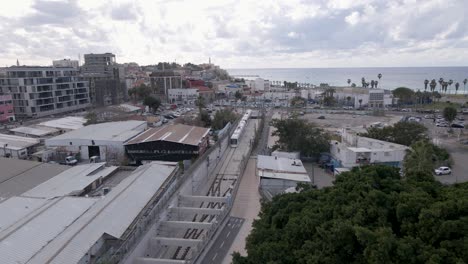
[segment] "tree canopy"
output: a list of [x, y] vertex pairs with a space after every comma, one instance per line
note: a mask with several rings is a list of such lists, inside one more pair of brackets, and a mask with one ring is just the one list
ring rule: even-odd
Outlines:
[[399, 122], [391, 126], [380, 128], [368, 128], [366, 133], [360, 134], [362, 136], [395, 143], [404, 145], [409, 146], [415, 142], [421, 140], [427, 139], [427, 134], [426, 136], [427, 128], [423, 125], [418, 123], [412, 122]]
[[445, 166], [450, 165], [451, 161], [450, 154], [444, 149], [437, 146], [433, 144], [427, 140], [420, 140], [411, 145], [411, 147], [405, 157], [404, 162], [404, 168], [405, 174], [417, 173], [421, 173], [432, 174], [433, 170], [437, 167], [445, 165]]
[[296, 96], [291, 99], [291, 106], [296, 107], [302, 107], [306, 105], [306, 99], [302, 97], [298, 96]]
[[443, 115], [446, 120], [450, 123], [452, 123], [455, 118], [457, 114], [457, 109], [451, 106], [448, 106], [443, 109]]
[[299, 151], [304, 156], [313, 156], [317, 157], [320, 153], [329, 151], [330, 147], [329, 141], [330, 137], [326, 132], [314, 125], [296, 117], [282, 120], [274, 119], [271, 124], [277, 129], [273, 134], [274, 136], [278, 136], [279, 138], [274, 147], [274, 149], [279, 149], [287, 151]]
[[94, 112], [88, 112], [85, 116], [86, 122], [84, 123], [85, 127], [86, 125], [97, 124], [98, 122], [98, 117], [96, 113]]
[[447, 187], [435, 181], [432, 175], [417, 173], [401, 179], [397, 168], [379, 165], [355, 168], [338, 176], [333, 187], [322, 189], [305, 188], [301, 192], [279, 195], [273, 198], [272, 202], [263, 204], [259, 219], [254, 221], [252, 233], [248, 236], [246, 247], [248, 255], [244, 257], [234, 253], [233, 264], [250, 264], [265, 263], [278, 264], [343, 263], [403, 263], [407, 264], [428, 263], [468, 263], [468, 183]]
[[412, 90], [406, 87], [399, 87], [392, 91], [393, 96], [399, 99], [398, 102], [399, 105], [409, 104], [413, 104], [415, 96], [415, 92]]
[[214, 130], [219, 130], [225, 127], [229, 122], [233, 123], [236, 120], [237, 116], [231, 110], [227, 109], [223, 109], [221, 110], [216, 112], [215, 114], [211, 125]]
[[160, 99], [150, 96], [144, 97], [143, 104], [147, 106], [154, 112], [160, 107], [161, 103]]

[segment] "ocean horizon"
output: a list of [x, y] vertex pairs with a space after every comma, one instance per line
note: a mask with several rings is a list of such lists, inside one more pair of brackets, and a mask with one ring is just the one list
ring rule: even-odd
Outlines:
[[[304, 83], [308, 83], [316, 85], [323, 83], [327, 83], [332, 86], [348, 86], [347, 81], [349, 79], [359, 87], [361, 86], [361, 78], [364, 77], [369, 84], [371, 80], [379, 81], [378, 88], [388, 89], [392, 90], [399, 87], [407, 87], [411, 89], [424, 91], [424, 79], [430, 80], [434, 79], [438, 80], [442, 77], [446, 81], [453, 80], [453, 84], [449, 89], [451, 94], [455, 93], [455, 83], [459, 81], [460, 87], [457, 93], [467, 93], [463, 84], [464, 79], [468, 78], [468, 66], [455, 66], [439, 67], [429, 66], [427, 67], [352, 67], [330, 68], [260, 68], [226, 69], [230, 75], [235, 76], [243, 75], [244, 76], [256, 76], [273, 81], [283, 81]], [[381, 80], [377, 77], [379, 73], [383, 74]]]

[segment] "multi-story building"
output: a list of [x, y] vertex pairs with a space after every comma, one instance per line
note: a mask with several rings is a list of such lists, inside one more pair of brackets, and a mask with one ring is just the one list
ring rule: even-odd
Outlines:
[[13, 108], [12, 96], [8, 94], [4, 95], [0, 95], [0, 123], [3, 122], [14, 121], [15, 119]]
[[38, 117], [61, 113], [85, 108], [90, 105], [88, 82], [79, 77], [77, 69], [71, 68], [40, 67], [24, 66], [13, 66], [6, 69], [6, 78], [0, 78], [0, 93], [4, 93], [11, 94], [14, 108], [14, 113], [16, 117]]
[[169, 89], [173, 89], [182, 88], [182, 79], [181, 75], [173, 71], [156, 71], [150, 74], [151, 88], [153, 89], [153, 93], [160, 96], [167, 97], [168, 95], [168, 91]]
[[185, 89], [169, 89], [168, 92], [168, 96], [169, 102], [173, 103], [180, 102], [187, 103], [190, 101], [194, 101], [198, 98], [199, 93], [198, 89], [194, 88], [189, 88]]
[[270, 89], [270, 84], [269, 80], [266, 80], [261, 78], [257, 78], [254, 80], [247, 80], [246, 83], [251, 89], [252, 92], [258, 92], [269, 91]]
[[81, 69], [82, 73], [87, 74], [100, 74], [109, 77], [113, 78], [118, 72], [116, 72], [117, 67], [115, 55], [111, 53], [106, 53], [102, 54], [84, 54], [84, 63]]
[[70, 67], [78, 69], [79, 65], [79, 64], [78, 60], [63, 59], [61, 60], [54, 60], [53, 62], [53, 66], [56, 67]]
[[125, 88], [124, 67], [120, 67], [116, 62], [114, 53], [105, 53], [103, 54], [85, 54], [84, 57], [85, 61], [81, 69], [81, 74], [89, 82], [91, 103], [100, 106], [112, 104], [120, 104], [125, 97], [127, 93]]

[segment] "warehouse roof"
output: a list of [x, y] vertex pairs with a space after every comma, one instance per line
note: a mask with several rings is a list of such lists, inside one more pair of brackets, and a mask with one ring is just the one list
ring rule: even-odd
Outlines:
[[148, 204], [152, 198], [159, 190], [162, 185], [174, 171], [176, 167], [176, 163], [169, 165], [163, 165], [157, 162], [152, 163], [141, 166], [112, 190], [105, 198], [101, 199], [94, 205], [68, 228], [53, 240], [27, 263], [77, 263], [99, 239], [105, 233], [117, 238], [121, 238], [137, 217]]
[[259, 171], [259, 176], [264, 177], [282, 179], [298, 181], [310, 182], [310, 179], [307, 173], [300, 160], [287, 158], [277, 157], [271, 156], [257, 155], [257, 167]]
[[0, 158], [0, 166], [1, 170], [0, 177], [0, 200], [3, 198], [7, 198], [21, 194], [42, 183], [62, 172], [70, 168], [69, 166], [54, 164], [50, 164], [24, 160], [14, 159]]
[[[0, 263], [26, 263], [52, 241], [71, 225], [99, 199], [86, 198], [63, 197], [47, 201], [47, 207], [40, 210], [30, 210], [30, 213], [23, 211], [16, 214], [17, 218], [9, 220], [10, 227], [0, 233]], [[28, 206], [32, 202], [24, 200], [15, 200], [5, 206], [5, 209], [10, 209]], [[18, 218], [21, 214], [24, 217]], [[71, 263], [66, 260], [64, 263]], [[1, 215], [5, 215], [4, 210]], [[37, 204], [34, 205], [38, 208]]]
[[53, 145], [51, 142], [58, 140], [67, 140], [80, 139], [112, 141], [126, 141], [141, 133], [144, 128], [141, 127], [147, 123], [144, 121], [133, 121], [112, 122], [103, 123], [86, 126], [76, 130], [68, 132], [50, 139], [46, 140], [46, 145]]
[[82, 117], [78, 117], [70, 116], [69, 117], [59, 118], [61, 119], [56, 119], [40, 123], [39, 124], [39, 125], [49, 127], [61, 129], [72, 130], [78, 129], [84, 126], [84, 123], [86, 123], [86, 119]]
[[35, 136], [42, 137], [40, 136], [45, 136], [51, 134], [56, 133], [59, 131], [56, 129], [51, 127], [47, 127], [41, 126], [43, 127], [38, 126], [32, 127], [34, 126], [28, 127], [24, 126], [26, 127], [19, 127], [11, 129], [9, 130], [12, 132], [18, 133]]
[[90, 164], [78, 165], [67, 170], [54, 177], [32, 189], [22, 194], [22, 196], [28, 197], [45, 198], [64, 196], [76, 193], [79, 194], [88, 186], [100, 178], [106, 178], [119, 167], [113, 166], [105, 168], [105, 163], [92, 163]]
[[27, 148], [31, 146], [33, 146], [40, 143], [41, 142], [37, 139], [31, 138], [12, 135], [2, 134], [0, 134], [0, 148], [4, 148], [14, 150], [19, 150]]
[[138, 144], [147, 142], [158, 141], [166, 141], [184, 144], [189, 145], [193, 145], [197, 146], [205, 136], [209, 133], [210, 129], [201, 127], [191, 126], [180, 124], [173, 125], [168, 125], [163, 127], [157, 128], [153, 128], [146, 131], [130, 141], [126, 144]]

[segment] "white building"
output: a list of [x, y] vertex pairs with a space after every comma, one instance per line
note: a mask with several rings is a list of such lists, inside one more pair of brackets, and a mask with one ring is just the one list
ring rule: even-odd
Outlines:
[[48, 127], [38, 126], [21, 126], [23, 127], [19, 127], [11, 129], [10, 128], [10, 132], [13, 132], [15, 135], [20, 136], [30, 137], [37, 138], [41, 138], [48, 137], [59, 134], [60, 131], [57, 129]]
[[[386, 107], [392, 104], [393, 100], [393, 96], [389, 90], [377, 89], [368, 89], [357, 87], [347, 87], [343, 88], [335, 88], [336, 92], [333, 94], [337, 101], [358, 108], [362, 106], [367, 106], [371, 108], [381, 108]], [[348, 96], [350, 99], [348, 102]]]
[[293, 159], [275, 156], [269, 156], [257, 155], [257, 174], [259, 181], [259, 187], [265, 196], [273, 196], [277, 194], [282, 193], [287, 189], [291, 187], [296, 187], [298, 183], [310, 183], [311, 180], [301, 161], [298, 159]]
[[77, 69], [78, 69], [79, 65], [79, 64], [78, 60], [63, 59], [61, 60], [54, 60], [53, 62], [53, 66], [56, 67], [71, 67]]
[[269, 80], [266, 80], [261, 78], [257, 78], [253, 80], [246, 80], [246, 85], [250, 87], [253, 92], [257, 91], [262, 92], [271, 90], [270, 89], [270, 84]]
[[38, 145], [40, 142], [38, 139], [4, 134], [0, 134], [0, 157], [7, 157], [23, 159], [27, 158], [30, 154], [34, 153], [34, 147]]
[[112, 161], [120, 161], [124, 156], [124, 143], [133, 138], [142, 132], [147, 128], [147, 123], [144, 121], [124, 121], [122, 122], [113, 122], [90, 125], [46, 140], [45, 143], [46, 147], [50, 148], [54, 148], [58, 151], [76, 153], [80, 153], [81, 159], [87, 160], [93, 156], [100, 156], [101, 160]]
[[69, 131], [78, 129], [83, 127], [87, 120], [83, 117], [67, 116], [67, 117], [56, 119], [51, 120], [40, 123], [37, 125], [44, 127], [55, 128], [64, 131]]
[[188, 101], [192, 101], [196, 100], [199, 94], [198, 89], [193, 88], [186, 88], [188, 89], [180, 88], [176, 88], [174, 89], [169, 89], [168, 92], [168, 96], [169, 100], [171, 103], [180, 102], [187, 103]]
[[371, 164], [383, 164], [397, 167], [401, 167], [404, 158], [406, 154], [407, 146], [369, 138], [358, 136], [353, 132], [343, 129], [342, 134], [342, 142], [334, 141], [331, 142], [331, 149], [330, 151], [333, 158], [332, 161], [334, 168], [351, 168], [357, 166]]

